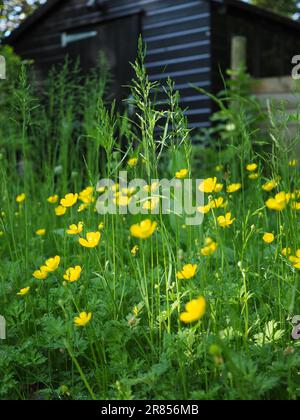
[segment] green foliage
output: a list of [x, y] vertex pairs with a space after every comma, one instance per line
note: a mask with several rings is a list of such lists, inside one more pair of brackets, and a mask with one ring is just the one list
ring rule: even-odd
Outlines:
[[275, 0], [277, 1], [271, 0], [251, 0], [251, 3], [257, 6], [259, 6], [270, 10], [281, 14], [291, 16], [299, 12], [299, 4], [298, 0]]
[[[295, 157], [295, 147], [300, 141], [296, 134], [292, 145], [285, 138], [291, 114], [284, 113], [285, 119], [278, 119], [270, 106], [269, 114], [272, 124], [262, 131], [259, 127], [263, 115], [256, 101], [248, 95], [249, 80], [245, 73], [237, 74], [216, 100], [221, 109], [214, 117], [215, 127], [197, 136], [207, 157], [203, 165], [192, 165], [191, 133], [171, 80], [164, 86], [149, 81], [144, 64], [144, 48], [140, 42], [139, 56], [133, 65], [136, 75], [131, 85], [132, 99], [122, 112], [108, 99], [109, 85], [107, 73], [95, 71], [84, 84], [76, 67], [71, 69], [67, 62], [58, 72], [52, 72], [41, 98], [28, 80], [27, 71], [22, 67], [0, 120], [1, 165], [0, 170], [0, 308], [7, 321], [7, 341], [0, 341], [0, 399], [215, 399], [299, 399], [299, 344], [291, 339], [291, 317], [300, 312], [299, 272], [281, 252], [288, 245], [294, 254], [299, 247], [299, 214], [291, 207], [299, 187], [299, 167], [289, 167], [289, 160]], [[158, 222], [158, 230], [148, 239], [139, 241], [130, 236], [130, 226], [141, 220], [140, 216], [120, 214], [101, 216], [95, 212], [93, 202], [81, 213], [77, 204], [68, 210], [64, 216], [57, 217], [47, 198], [55, 193], [62, 197], [69, 192], [78, 192], [88, 185], [95, 187], [99, 177], [110, 176], [116, 182], [118, 169], [127, 169], [131, 179], [172, 177], [186, 166], [195, 178], [217, 176], [224, 189], [215, 198], [223, 198], [227, 206], [211, 210], [201, 226], [185, 226], [183, 217], [175, 214], [146, 216]], [[97, 232], [98, 224], [103, 222], [102, 239], [95, 249], [81, 248], [77, 236], [66, 235], [67, 226], [83, 220], [85, 232]], [[201, 295], [206, 297], [207, 311], [202, 319], [190, 325], [183, 324], [179, 318], [187, 302]], [[273, 212], [265, 207], [266, 200], [281, 190], [296, 193], [283, 212]], [[61, 257], [60, 266], [44, 280], [34, 279], [32, 273], [54, 254]], [[195, 278], [179, 280], [176, 273], [189, 263], [198, 264]], [[83, 267], [81, 278], [72, 284], [64, 280], [65, 270], [76, 265]], [[92, 312], [92, 320], [83, 328], [75, 327], [74, 318], [82, 311]], [[209, 236], [219, 244], [212, 256], [204, 256], [200, 251]], [[220, 228], [217, 217], [231, 211], [235, 222], [226, 229]], [[257, 162], [258, 179], [250, 180], [245, 165]], [[279, 182], [273, 192], [262, 191], [262, 185], [271, 178]], [[263, 232], [274, 232], [276, 239], [270, 246], [262, 241]], [[163, 107], [153, 99], [158, 91], [164, 92], [168, 105]], [[227, 193], [226, 186], [240, 181], [242, 188], [234, 193]], [[26, 192], [26, 201], [17, 204], [16, 195]], [[129, 167], [127, 163], [131, 157], [138, 157], [137, 166]], [[23, 287], [30, 287], [29, 293], [23, 296], [16, 295]], [[46, 236], [37, 236], [35, 231], [46, 228]], [[131, 251], [136, 244], [139, 248], [135, 256]]]

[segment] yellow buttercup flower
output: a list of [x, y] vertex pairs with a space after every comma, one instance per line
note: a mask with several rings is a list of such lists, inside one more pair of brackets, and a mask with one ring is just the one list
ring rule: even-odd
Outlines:
[[121, 192], [117, 192], [113, 201], [114, 201], [114, 203], [121, 207], [125, 207], [129, 205], [133, 198], [127, 195], [123, 195]]
[[74, 324], [78, 327], [84, 327], [89, 323], [92, 318], [92, 313], [83, 312], [79, 314], [79, 316], [74, 318]]
[[69, 193], [71, 194], [66, 194], [64, 198], [60, 201], [61, 206], [68, 208], [72, 207], [73, 206], [77, 203], [78, 198], [78, 194], [76, 193], [77, 194]]
[[54, 196], [50, 196], [47, 200], [50, 204], [54, 204], [57, 203], [59, 198], [58, 195], [52, 195]]
[[86, 248], [95, 248], [99, 243], [101, 238], [101, 234], [98, 230], [98, 232], [93, 232], [87, 233], [86, 238], [87, 239], [81, 238], [79, 240], [80, 245]]
[[19, 296], [24, 296], [28, 294], [30, 290], [30, 287], [25, 287], [27, 288], [23, 288], [16, 294]]
[[133, 167], [135, 167], [138, 163], [138, 158], [132, 158], [128, 160], [128, 166]]
[[183, 179], [187, 176], [189, 172], [188, 169], [183, 169], [181, 170], [177, 172], [176, 171], [175, 177], [178, 179]]
[[224, 216], [219, 216], [217, 219], [218, 223], [220, 227], [224, 228], [228, 227], [233, 224], [233, 222], [237, 219], [231, 219], [231, 213], [229, 212]]
[[104, 224], [102, 221], [98, 226], [98, 230], [101, 231], [104, 229]]
[[251, 180], [257, 180], [259, 178], [259, 174], [257, 173], [252, 173], [247, 177]]
[[160, 183], [158, 182], [153, 182], [151, 185], [147, 185], [143, 187], [143, 191], [150, 193], [153, 193], [157, 191], [160, 186]]
[[104, 186], [100, 186], [102, 187], [98, 187], [96, 191], [98, 192], [96, 193], [102, 194], [106, 191], [106, 187]]
[[66, 281], [72, 283], [77, 281], [80, 279], [82, 271], [82, 269], [80, 266], [76, 266], [68, 269], [63, 277]]
[[265, 203], [268, 208], [272, 210], [279, 211], [280, 211], [284, 210], [288, 202], [290, 197], [285, 192], [281, 192], [277, 194], [276, 194], [275, 198], [271, 198]]
[[270, 233], [268, 233], [268, 232], [264, 234], [263, 237], [263, 241], [268, 244], [270, 244], [274, 242], [275, 238], [274, 234]]
[[289, 261], [293, 263], [294, 268], [300, 269], [300, 249], [296, 251], [296, 255], [295, 256], [291, 256], [289, 257]]
[[215, 193], [220, 193], [223, 189], [223, 184], [217, 183], [214, 190]]
[[93, 200], [93, 192], [94, 190], [92, 186], [88, 187], [82, 191], [80, 193], [78, 199], [79, 197], [79, 200], [86, 204], [90, 204]]
[[48, 276], [48, 272], [47, 272], [42, 268], [38, 270], [37, 270], [33, 273], [33, 277], [38, 280], [45, 280]]
[[195, 264], [186, 264], [181, 271], [177, 272], [177, 278], [181, 280], [184, 279], [190, 279], [194, 277], [195, 277], [198, 266]]
[[45, 265], [41, 267], [41, 271], [47, 272], [49, 272], [47, 273], [56, 271], [59, 266], [61, 258], [59, 257], [61, 256], [56, 256], [52, 258], [48, 258], [50, 259], [46, 260]]
[[158, 197], [155, 197], [151, 199], [146, 201], [143, 205], [143, 209], [148, 210], [152, 212], [153, 211], [158, 207], [160, 200]]
[[70, 235], [77, 235], [81, 233], [82, 233], [84, 224], [82, 223], [84, 222], [79, 222], [78, 225], [74, 224], [70, 225], [68, 230], [65, 232]]
[[46, 230], [44, 229], [39, 229], [35, 232], [37, 236], [44, 236], [46, 234]]
[[89, 204], [84, 203], [80, 205], [77, 211], [79, 213], [83, 212], [85, 210], [89, 207]]
[[292, 203], [292, 209], [298, 211], [300, 210], [300, 202], [296, 202]]
[[275, 180], [271, 180], [271, 181], [266, 182], [262, 187], [263, 190], [267, 192], [271, 192], [273, 190], [277, 187], [277, 182]]
[[130, 231], [132, 236], [141, 239], [146, 239], [153, 235], [157, 227], [157, 222], [153, 222], [149, 219], [145, 219], [147, 220], [144, 220], [138, 224], [131, 226]]
[[21, 194], [16, 197], [16, 202], [20, 204], [21, 203], [25, 201], [26, 199], [26, 194], [24, 193]]
[[200, 251], [202, 256], [209, 256], [213, 255], [216, 251], [218, 246], [216, 242], [215, 242], [210, 238], [206, 238], [205, 241], [205, 245]]
[[203, 181], [199, 186], [199, 190], [202, 192], [207, 193], [211, 193], [215, 192], [215, 191], [217, 184], [217, 178], [215, 177], [213, 178], [208, 178]]
[[55, 208], [55, 212], [56, 216], [62, 216], [66, 214], [67, 208], [62, 206], [59, 206]]
[[232, 183], [234, 184], [230, 184], [227, 188], [227, 193], [232, 193], [236, 192], [240, 190], [242, 186], [240, 183]]
[[210, 212], [211, 208], [211, 204], [210, 203], [208, 204], [203, 206], [199, 206], [197, 209], [198, 212], [202, 214], [206, 214]]
[[217, 208], [223, 207], [224, 205], [224, 198], [222, 197], [218, 197], [220, 198], [212, 199], [210, 201], [210, 207], [214, 209]]
[[131, 250], [131, 254], [134, 256], [136, 256], [136, 255], [139, 250], [139, 248], [136, 244]]
[[246, 167], [247, 171], [252, 172], [256, 171], [258, 167], [259, 166], [255, 163], [251, 163], [253, 164], [248, 164]]
[[204, 297], [198, 297], [200, 298], [188, 302], [185, 308], [186, 312], [181, 313], [180, 318], [180, 320], [184, 323], [189, 324], [187, 323], [192, 323], [199, 320], [204, 316], [206, 309], [206, 301]]
[[281, 252], [283, 256], [287, 256], [291, 255], [291, 248], [287, 247], [285, 248], [283, 248]]
[[292, 167], [296, 167], [298, 165], [298, 161], [295, 159], [290, 161], [289, 162], [289, 166]]

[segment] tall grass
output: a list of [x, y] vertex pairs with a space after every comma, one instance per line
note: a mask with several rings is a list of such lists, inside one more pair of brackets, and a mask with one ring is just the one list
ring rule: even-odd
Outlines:
[[[77, 68], [71, 70], [68, 64], [50, 77], [43, 97], [37, 95], [23, 68], [0, 120], [1, 178], [0, 259], [0, 312], [7, 320], [7, 340], [0, 343], [0, 366], [2, 374], [0, 393], [2, 399], [251, 399], [299, 399], [299, 342], [291, 340], [292, 317], [299, 313], [299, 273], [282, 249], [289, 246], [293, 255], [299, 247], [298, 211], [294, 208], [299, 200], [299, 168], [288, 164], [294, 158], [298, 132], [292, 145], [285, 136], [289, 119], [280, 118], [270, 109], [272, 124], [259, 129], [262, 112], [253, 97], [240, 96], [230, 84], [217, 100], [220, 109], [213, 128], [197, 135], [203, 146], [191, 146], [195, 134], [189, 130], [184, 113], [179, 106], [179, 98], [170, 79], [164, 87], [149, 81], [144, 64], [144, 51], [141, 43], [139, 55], [133, 66], [136, 75], [131, 86], [132, 98], [121, 112], [109, 98], [108, 73], [94, 73], [83, 83]], [[117, 182], [119, 169], [127, 169], [131, 178], [158, 179], [175, 177], [176, 172], [186, 168], [192, 178], [217, 177], [223, 188], [221, 192], [206, 193], [206, 204], [210, 196], [223, 198], [223, 207], [210, 209], [201, 226], [186, 226], [184, 217], [175, 214], [165, 215], [100, 215], [94, 211], [98, 178], [108, 177]], [[80, 192], [87, 186], [94, 187], [83, 212], [78, 212], [79, 202], [62, 216], [56, 216], [54, 209], [60, 203], [50, 204], [46, 199], [56, 193], [61, 199], [68, 193]], [[187, 302], [204, 295], [207, 305], [203, 319], [188, 325], [179, 320]], [[81, 247], [77, 236], [67, 235], [66, 228], [80, 221], [84, 221], [84, 230], [80, 235], [101, 230], [101, 243], [93, 249]], [[147, 239], [139, 240], [130, 235], [130, 227], [146, 218], [157, 222], [159, 228]], [[47, 259], [56, 255], [62, 257], [59, 267], [44, 280], [36, 280], [31, 274]], [[281, 190], [295, 195], [286, 197], [283, 211], [271, 211], [264, 203]], [[78, 281], [71, 283], [63, 279], [64, 271], [73, 266], [82, 266], [82, 275]], [[192, 279], [180, 279], [178, 274], [185, 264], [197, 264], [197, 273]], [[74, 317], [84, 311], [93, 314], [90, 322], [83, 328], [74, 326]], [[217, 249], [208, 256], [203, 255], [204, 242], [209, 236], [217, 243]], [[235, 222], [225, 229], [220, 226], [219, 217], [230, 211]], [[165, 92], [169, 109], [163, 109], [155, 99], [158, 92]], [[246, 166], [256, 162], [255, 179], [250, 179]], [[275, 240], [267, 245], [262, 238], [265, 232], [274, 233]], [[272, 192], [263, 191], [262, 187], [270, 179], [276, 183]], [[241, 183], [241, 188], [229, 194], [226, 188], [233, 183]], [[16, 295], [24, 287], [31, 287], [25, 296]], [[16, 196], [26, 193], [26, 199], [17, 204]], [[136, 165], [127, 165], [131, 158], [137, 158]], [[45, 235], [36, 235], [37, 229], [45, 229]]]

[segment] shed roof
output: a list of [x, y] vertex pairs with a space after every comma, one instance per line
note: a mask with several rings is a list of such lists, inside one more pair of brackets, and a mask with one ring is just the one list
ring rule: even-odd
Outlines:
[[[238, 9], [243, 12], [247, 13], [251, 13], [264, 18], [272, 20], [275, 22], [280, 23], [288, 27], [298, 30], [300, 30], [300, 23], [289, 18], [256, 6], [251, 5], [239, 0], [204, 0], [209, 1], [214, 3], [232, 7]], [[40, 7], [23, 21], [18, 28], [17, 28], [11, 33], [7, 39], [8, 43], [12, 44], [22, 35], [33, 25], [41, 19], [47, 16], [47, 14], [59, 4], [61, 0], [48, 0], [45, 4], [40, 6]]]

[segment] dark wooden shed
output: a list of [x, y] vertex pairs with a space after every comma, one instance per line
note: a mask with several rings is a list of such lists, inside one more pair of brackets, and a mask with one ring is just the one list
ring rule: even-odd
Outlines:
[[212, 109], [211, 101], [190, 86], [193, 84], [215, 93], [221, 88], [220, 68], [223, 73], [230, 67], [231, 47], [231, 38], [236, 35], [243, 35], [248, 39], [247, 62], [249, 72], [255, 77], [267, 77], [287, 75], [291, 73], [291, 60], [294, 55], [300, 54], [300, 24], [288, 19], [236, 0], [49, 0], [42, 6], [11, 34], [8, 41], [22, 57], [34, 59], [37, 72], [43, 77], [52, 65], [63, 61], [66, 54], [73, 58], [80, 56], [82, 68], [86, 71], [96, 64], [101, 50], [105, 53], [109, 61], [116, 83], [116, 95], [119, 99], [124, 95], [121, 86], [128, 84], [133, 75], [129, 62], [135, 59], [139, 34], [142, 34], [148, 48], [147, 67], [151, 80], [165, 81], [169, 75], [173, 78], [181, 95], [181, 106], [186, 108], [191, 127], [205, 127], [209, 125], [209, 119]]

